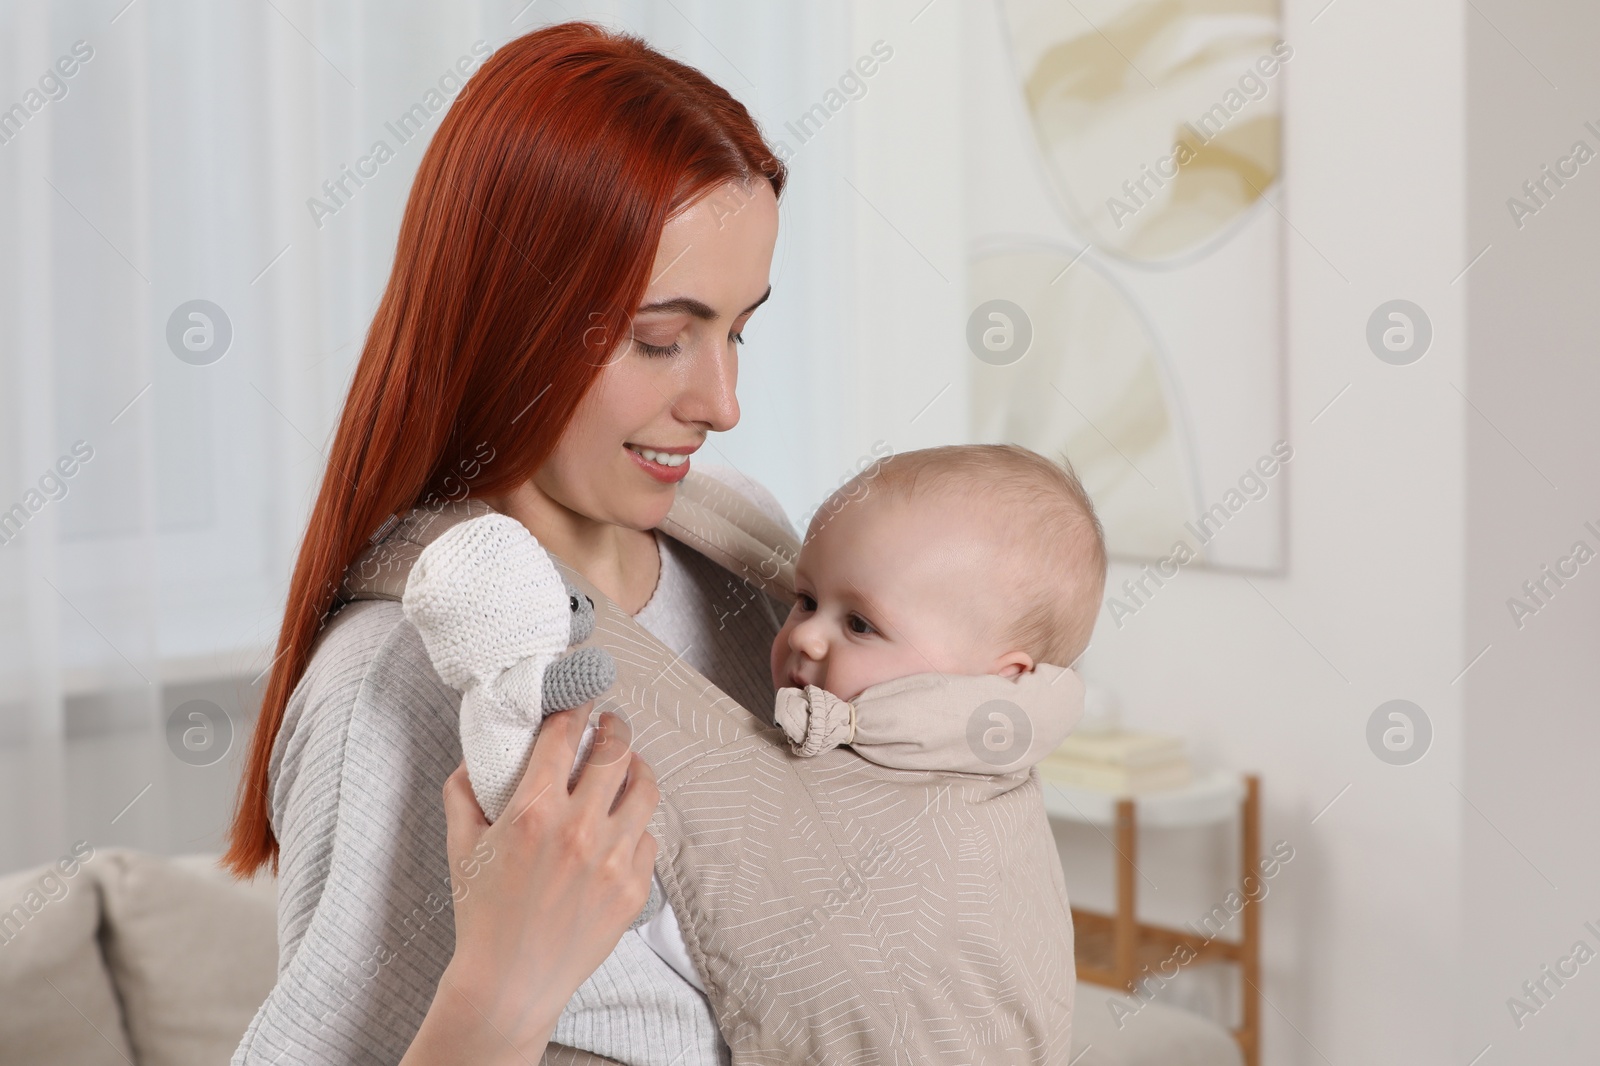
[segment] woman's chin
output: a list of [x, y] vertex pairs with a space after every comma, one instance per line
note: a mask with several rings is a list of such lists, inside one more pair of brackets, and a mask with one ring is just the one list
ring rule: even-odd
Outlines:
[[619, 525], [639, 531], [653, 530], [663, 522], [671, 508], [676, 496], [676, 485], [659, 485], [637, 493], [632, 493], [626, 501], [619, 500], [613, 511], [613, 521]]

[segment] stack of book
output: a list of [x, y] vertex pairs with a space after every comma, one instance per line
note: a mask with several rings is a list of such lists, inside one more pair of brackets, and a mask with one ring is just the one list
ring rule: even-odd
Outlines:
[[1072, 735], [1054, 752], [1041, 761], [1038, 768], [1042, 777], [1059, 785], [1127, 795], [1183, 787], [1191, 782], [1191, 768], [1185, 753], [1182, 738], [1170, 735], [1115, 731]]

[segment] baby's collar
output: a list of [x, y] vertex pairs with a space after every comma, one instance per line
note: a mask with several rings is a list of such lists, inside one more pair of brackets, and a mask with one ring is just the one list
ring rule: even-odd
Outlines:
[[917, 673], [868, 687], [853, 701], [845, 701], [815, 686], [779, 689], [774, 720], [782, 727], [795, 754], [809, 757], [845, 744], [870, 761], [898, 769], [1000, 774], [1026, 771], [1059, 746], [1077, 722], [1083, 710], [1083, 684], [1070, 668], [1044, 664], [1015, 678]]

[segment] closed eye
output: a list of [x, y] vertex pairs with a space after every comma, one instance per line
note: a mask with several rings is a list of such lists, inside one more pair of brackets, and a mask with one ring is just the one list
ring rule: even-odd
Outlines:
[[643, 354], [652, 357], [668, 357], [678, 354], [681, 350], [681, 345], [676, 342], [669, 346], [662, 346], [652, 345], [634, 337], [634, 343]]

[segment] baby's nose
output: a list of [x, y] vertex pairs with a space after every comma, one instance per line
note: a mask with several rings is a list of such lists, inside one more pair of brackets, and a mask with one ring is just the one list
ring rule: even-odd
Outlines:
[[825, 657], [827, 650], [827, 643], [821, 632], [821, 627], [808, 622], [798, 626], [791, 632], [790, 645], [797, 652], [812, 660], [819, 660]]

